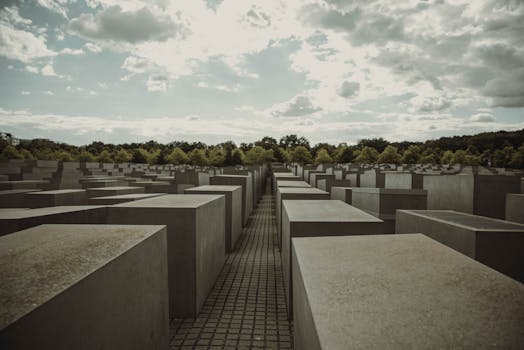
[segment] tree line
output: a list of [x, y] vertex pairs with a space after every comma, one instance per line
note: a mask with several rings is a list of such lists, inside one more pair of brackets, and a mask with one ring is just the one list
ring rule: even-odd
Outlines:
[[200, 142], [176, 141], [164, 144], [153, 141], [142, 143], [108, 144], [96, 141], [88, 145], [78, 147], [45, 139], [38, 139], [23, 141], [17, 146], [11, 146], [4, 140], [0, 140], [0, 159], [29, 159], [92, 162], [127, 162], [157, 164], [179, 164], [223, 166], [262, 164], [269, 161], [307, 163], [383, 163], [406, 164], [453, 164], [478, 165], [524, 169], [524, 129], [511, 132], [503, 131], [483, 133], [471, 136], [444, 137], [423, 142], [389, 142], [382, 138], [362, 139], [356, 145], [319, 143], [312, 146], [306, 138], [293, 134], [277, 139], [267, 136], [253, 143], [242, 143], [238, 145], [231, 141], [210, 145]]

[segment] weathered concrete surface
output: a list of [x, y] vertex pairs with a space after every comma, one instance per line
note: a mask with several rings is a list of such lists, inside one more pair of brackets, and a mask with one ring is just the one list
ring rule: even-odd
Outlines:
[[196, 317], [223, 266], [225, 259], [225, 197], [221, 195], [181, 195], [173, 194], [119, 204], [107, 207], [108, 211], [107, 222], [111, 224], [159, 224], [167, 226], [168, 262], [169, 283], [170, 315], [178, 317]]
[[50, 207], [25, 210], [16, 210], [5, 212], [0, 212], [0, 236], [43, 224], [104, 224], [106, 220], [107, 211], [105, 206], [59, 206], [55, 207]]
[[492, 268], [524, 283], [524, 225], [516, 223], [452, 211], [426, 210], [397, 210], [396, 233], [410, 233], [419, 232]]
[[81, 182], [81, 185], [83, 189], [93, 188], [106, 187], [112, 187], [127, 186], [127, 182], [121, 179], [96, 179], [96, 178], [92, 180], [85, 180]]
[[364, 173], [360, 174], [360, 182], [359, 187], [367, 187], [384, 188], [385, 186], [385, 173], [377, 169], [372, 169], [370, 170], [364, 171]]
[[177, 193], [178, 187], [174, 185], [167, 181], [138, 181], [128, 184], [133, 187], [142, 187], [145, 193]]
[[476, 262], [420, 234], [401, 235], [303, 238], [293, 238], [294, 333], [295, 349], [307, 350], [330, 349], [485, 349], [491, 348], [520, 349], [524, 343], [524, 285]]
[[62, 189], [64, 190], [40, 191], [27, 193], [25, 194], [26, 200], [26, 205], [31, 208], [37, 208], [59, 206], [68, 206], [83, 205], [87, 204], [86, 194], [86, 190], [76, 189]]
[[520, 223], [524, 224], [524, 194], [507, 194], [506, 201], [506, 220]]
[[210, 185], [225, 185], [242, 186], [242, 199], [243, 203], [242, 208], [242, 222], [245, 226], [253, 209], [253, 196], [252, 181], [250, 175], [247, 176], [243, 175], [219, 175], [210, 177]]
[[185, 194], [206, 194], [225, 195], [226, 205], [225, 232], [225, 244], [226, 252], [230, 252], [233, 251], [242, 231], [242, 186], [237, 186], [206, 185], [190, 188], [185, 190]]
[[385, 172], [385, 188], [400, 189], [423, 189], [423, 176], [422, 174], [403, 172], [396, 172], [390, 171], [392, 172]]
[[286, 293], [286, 297], [290, 318], [292, 315], [292, 300], [291, 251], [291, 237], [333, 236], [350, 235], [382, 234], [384, 229], [384, 225], [383, 221], [361, 210], [341, 201], [335, 200], [282, 200], [282, 247], [281, 252], [284, 283]]
[[0, 278], [2, 285], [0, 292], [0, 349], [166, 349], [168, 345], [169, 324], [168, 313], [166, 233], [164, 226], [57, 225], [43, 225], [37, 227], [0, 237]]
[[384, 233], [395, 233], [395, 214], [397, 209], [410, 209], [423, 210], [427, 209], [427, 191], [418, 189], [401, 189], [379, 188], [353, 188], [352, 193], [352, 205], [384, 221]]
[[351, 205], [352, 203], [352, 191], [353, 187], [332, 187], [331, 190], [330, 198], [333, 200], [340, 200], [346, 203]]
[[127, 194], [111, 196], [90, 198], [88, 201], [88, 205], [113, 205], [128, 202], [166, 195], [168, 193], [138, 193], [134, 194]]
[[19, 189], [15, 190], [4, 190], [0, 191], [0, 208], [10, 208], [23, 207], [27, 207], [26, 200], [26, 194], [28, 193], [40, 191], [39, 189]]
[[443, 210], [454, 210], [466, 213], [491, 217], [501, 219], [505, 219], [505, 202], [507, 193], [518, 193], [520, 189], [520, 179], [518, 176], [496, 175], [486, 175], [461, 174], [457, 175], [424, 176], [423, 182], [423, 186], [428, 192], [428, 209]]
[[145, 192], [144, 187], [126, 186], [117, 186], [113, 187], [87, 188], [86, 193], [88, 198], [113, 196], [128, 194], [136, 194]]
[[48, 190], [50, 186], [50, 182], [47, 180], [21, 180], [17, 181], [0, 181], [0, 190], [6, 190], [27, 189], [35, 189]]
[[277, 239], [279, 244], [279, 248], [283, 247], [282, 246], [282, 200], [329, 200], [330, 198], [329, 193], [316, 188], [308, 187], [278, 187], [276, 196], [275, 205], [275, 212], [277, 227]]
[[312, 186], [306, 182], [304, 181], [298, 181], [282, 180], [278, 180], [277, 183], [277, 187], [286, 187], [305, 188], [311, 188]]

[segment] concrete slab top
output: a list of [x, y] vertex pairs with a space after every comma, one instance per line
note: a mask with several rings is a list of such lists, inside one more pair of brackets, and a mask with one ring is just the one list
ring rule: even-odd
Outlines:
[[222, 178], [248, 178], [251, 176], [247, 175], [232, 175], [226, 174], [228, 175], [213, 175], [213, 177]]
[[475, 215], [449, 210], [401, 210], [401, 211], [436, 220], [442, 222], [465, 227], [476, 230], [486, 230], [491, 231], [495, 230], [508, 231], [515, 231], [524, 232], [524, 224], [520, 224], [491, 218], [482, 216]]
[[292, 187], [307, 188], [311, 187], [311, 185], [304, 181], [300, 181], [284, 180], [278, 180], [277, 178], [277, 187]]
[[136, 184], [140, 185], [145, 184], [143, 185], [160, 186], [170, 185], [170, 183], [166, 181], [137, 181], [131, 184]]
[[100, 197], [96, 197], [89, 199], [92, 201], [110, 199], [143, 199], [167, 195], [167, 193], [137, 193], [135, 194], [128, 194], [109, 196]]
[[88, 188], [87, 191], [89, 192], [96, 191], [96, 192], [100, 191], [101, 192], [106, 191], [111, 192], [109, 191], [128, 190], [136, 190], [136, 187], [130, 186], [114, 186], [110, 187], [106, 187]]
[[100, 208], [104, 208], [106, 206], [87, 205], [83, 206], [62, 206], [50, 207], [38, 208], [26, 210], [22, 209], [18, 211], [12, 211], [0, 212], [0, 219], [22, 219], [32, 217], [50, 215], [71, 212], [88, 210]]
[[201, 191], [206, 192], [212, 191], [223, 192], [232, 192], [236, 190], [241, 190], [243, 186], [223, 185], [202, 185], [204, 186], [192, 187], [187, 189], [184, 191], [191, 192], [197, 192]]
[[287, 213], [290, 222], [358, 222], [381, 223], [383, 221], [371, 215], [340, 200], [283, 200], [283, 208]]
[[0, 279], [2, 283], [0, 290], [0, 331], [7, 326], [103, 266], [135, 245], [161, 230], [165, 226], [93, 225], [42, 225], [0, 237]]
[[311, 187], [279, 187], [278, 190], [281, 194], [325, 194], [329, 195], [329, 193], [320, 189]]
[[15, 180], [13, 181], [0, 181], [0, 185], [5, 184], [48, 184], [49, 182], [49, 180]]
[[13, 190], [4, 190], [0, 191], [0, 196], [5, 195], [12, 195], [19, 194], [36, 192], [40, 192], [42, 190], [38, 189], [15, 189]]
[[519, 348], [524, 342], [524, 285], [501, 274], [421, 234], [299, 238], [293, 238], [293, 244], [298, 262], [298, 268], [303, 280], [318, 337], [322, 349], [373, 348], [404, 348], [421, 349], [459, 347], [464, 348], [485, 348], [491, 346], [503, 348]]
[[64, 189], [60, 190], [56, 190], [42, 191], [31, 192], [28, 194], [35, 195], [53, 195], [60, 194], [79, 193], [83, 193], [87, 190], [83, 189]]
[[197, 208], [224, 196], [224, 195], [184, 194], [171, 194], [167, 195], [161, 196], [114, 205], [113, 207], [133, 207], [156, 208]]
[[408, 189], [386, 188], [363, 187], [353, 187], [352, 190], [354, 192], [367, 193], [371, 193], [376, 194], [374, 193], [389, 195], [416, 195], [423, 196], [427, 195], [427, 190], [419, 189]]

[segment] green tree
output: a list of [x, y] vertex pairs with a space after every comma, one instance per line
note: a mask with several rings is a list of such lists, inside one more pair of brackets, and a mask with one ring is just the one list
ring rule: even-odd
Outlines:
[[175, 165], [188, 164], [189, 162], [189, 158], [185, 152], [180, 148], [176, 146], [173, 150], [167, 157], [168, 162]]
[[218, 167], [223, 165], [225, 160], [225, 152], [222, 148], [216, 147], [211, 147], [213, 148], [210, 148], [208, 154], [209, 152], [208, 160], [209, 158], [209, 164], [213, 166]]
[[133, 151], [133, 155], [132, 162], [135, 163], [148, 163], [149, 154], [146, 150], [142, 148], [138, 148]]
[[509, 164], [509, 166], [515, 169], [524, 169], [524, 142], [513, 154], [511, 161]]
[[20, 154], [16, 148], [10, 145], [9, 145], [5, 147], [0, 155], [1, 160], [18, 159], [23, 159], [23, 155]]
[[147, 158], [147, 163], [152, 165], [155, 164], [159, 164], [159, 162], [161, 155], [161, 150], [159, 149], [154, 149], [149, 152], [146, 153], [148, 153]]
[[312, 161], [312, 157], [310, 153], [306, 147], [304, 146], [297, 146], [296, 148], [292, 150], [291, 155], [291, 161], [294, 162], [301, 164], [311, 163]]
[[256, 146], [245, 152], [244, 163], [248, 165], [252, 165], [256, 164], [258, 165], [263, 164], [265, 163], [267, 158], [266, 155], [266, 150], [260, 146]]
[[112, 163], [113, 161], [113, 160], [109, 151], [107, 150], [103, 150], [96, 158], [98, 162], [105, 163]]
[[271, 149], [267, 149], [269, 150], [265, 150], [264, 157], [264, 161], [265, 163], [274, 161], [275, 159], [274, 155], [274, 151]]
[[361, 163], [374, 163], [378, 160], [379, 156], [378, 152], [374, 147], [364, 146], [360, 151], [356, 157], [354, 162]]
[[377, 159], [378, 163], [389, 163], [396, 164], [400, 163], [401, 156], [400, 155], [397, 148], [393, 146], [389, 145], [388, 145], [380, 155]]
[[120, 148], [116, 153], [114, 156], [115, 162], [120, 163], [125, 163], [129, 162], [132, 158], [132, 154], [126, 150], [122, 148]]
[[333, 163], [333, 160], [326, 149], [322, 148], [318, 150], [317, 155], [315, 159], [315, 163], [320, 164], [324, 164]]
[[244, 155], [243, 151], [239, 148], [238, 148], [232, 151], [232, 153], [231, 162], [233, 166], [236, 165], [243, 165], [244, 163]]
[[208, 160], [206, 156], [205, 151], [202, 149], [195, 149], [189, 153], [189, 159], [191, 164], [197, 166], [204, 166], [208, 164]]
[[506, 146], [502, 149], [498, 149], [494, 152], [492, 162], [493, 165], [497, 167], [504, 167], [509, 166], [512, 161], [513, 156], [515, 152], [514, 148], [511, 146]]
[[84, 162], [93, 162], [95, 161], [95, 157], [90, 152], [86, 150], [82, 150], [78, 155], [76, 158], [77, 161]]
[[454, 159], [454, 154], [452, 151], [448, 150], [446, 150], [442, 156], [440, 160], [441, 164], [452, 164], [452, 162]]
[[291, 157], [288, 151], [282, 147], [277, 147], [274, 151], [274, 157], [275, 161], [283, 163], [289, 163], [291, 158]]
[[419, 162], [421, 157], [421, 151], [420, 147], [415, 145], [410, 145], [404, 152], [401, 159], [401, 163], [406, 164], [415, 164]]
[[337, 163], [349, 163], [353, 161], [355, 157], [353, 152], [350, 147], [344, 146], [340, 146], [336, 151], [334, 159]]
[[20, 151], [20, 155], [24, 158], [23, 159], [29, 160], [33, 160], [35, 159], [33, 155], [29, 150], [25, 149], [21, 149]]

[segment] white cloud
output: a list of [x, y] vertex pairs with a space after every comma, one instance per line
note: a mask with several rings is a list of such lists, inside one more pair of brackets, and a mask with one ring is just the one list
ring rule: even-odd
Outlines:
[[60, 77], [54, 70], [54, 68], [52, 64], [46, 64], [41, 70], [41, 74], [45, 76], [49, 76]]
[[69, 55], [83, 55], [85, 52], [81, 49], [77, 49], [65, 48], [60, 51], [60, 54]]
[[94, 43], [89, 42], [84, 45], [86, 49], [94, 53], [100, 53], [102, 50], [102, 48]]
[[177, 28], [176, 24], [167, 15], [160, 13], [155, 13], [145, 7], [135, 11], [124, 11], [119, 5], [109, 7], [95, 14], [83, 14], [71, 21], [69, 26], [71, 30], [84, 37], [89, 39], [118, 41], [134, 44], [147, 41], [164, 41], [178, 33], [183, 28]]
[[147, 88], [148, 91], [155, 92], [166, 92], [168, 88], [169, 83], [169, 79], [167, 76], [163, 75], [150, 75], [148, 79], [146, 84]]
[[44, 94], [51, 96], [55, 95], [54, 94], [52, 91], [48, 90], [43, 92], [45, 93]]
[[132, 56], [128, 56], [124, 61], [121, 67], [122, 68], [134, 74], [138, 74], [147, 72], [153, 69], [154, 65], [147, 59], [139, 57]]
[[239, 84], [232, 85], [234, 86], [229, 86], [221, 84], [210, 84], [206, 82], [198, 82], [197, 86], [204, 89], [212, 89], [227, 92], [237, 92], [241, 89]]
[[37, 0], [37, 4], [51, 11], [59, 14], [65, 18], [67, 18], [66, 7], [65, 5], [66, 1], [43, 0]]
[[470, 117], [469, 121], [473, 122], [484, 123], [488, 123], [495, 122], [496, 120], [494, 116], [490, 113], [479, 113]]
[[56, 56], [55, 52], [47, 48], [46, 43], [46, 39], [42, 36], [36, 36], [32, 33], [27, 31], [17, 29], [10, 25], [4, 22], [0, 22], [0, 55], [14, 60], [18, 60], [25, 63], [28, 63], [37, 58]]
[[349, 98], [357, 94], [360, 89], [360, 83], [356, 82], [354, 82], [344, 81], [341, 86], [338, 92], [339, 95], [346, 98]]
[[31, 94], [31, 92], [27, 91], [21, 91], [21, 95], [22, 95], [26, 96]]
[[27, 65], [26, 67], [25, 65], [25, 70], [31, 73], [35, 73], [35, 74], [39, 73], [39, 69], [36, 67], [31, 65]]
[[313, 104], [308, 96], [301, 96], [299, 95], [287, 102], [279, 104], [273, 106], [271, 114], [277, 117], [295, 117], [313, 114], [321, 110], [321, 108], [313, 105]]

